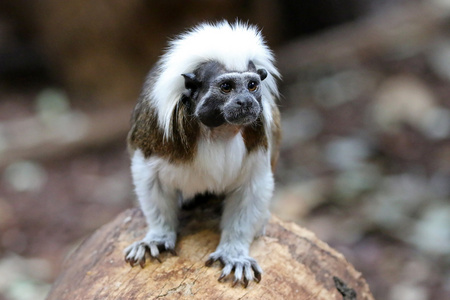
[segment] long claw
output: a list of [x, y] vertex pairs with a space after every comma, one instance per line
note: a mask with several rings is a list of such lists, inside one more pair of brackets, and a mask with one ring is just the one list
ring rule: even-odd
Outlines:
[[149, 251], [151, 255], [151, 256], [155, 257], [159, 256], [160, 253], [157, 245], [155, 244], [149, 244], [148, 249], [149, 247]]
[[259, 283], [261, 280], [261, 273], [255, 270], [254, 269], [255, 278], [255, 282]]
[[222, 273], [219, 277], [218, 280], [220, 283], [226, 276], [226, 274]]
[[205, 263], [205, 266], [209, 267], [213, 264], [215, 260], [213, 258], [209, 258]]
[[244, 278], [243, 281], [244, 288], [248, 288], [247, 287], [249, 283], [249, 280], [246, 278]]
[[233, 282], [232, 287], [235, 287], [236, 285], [239, 281], [240, 280], [235, 279]]
[[172, 248], [166, 250], [169, 251], [172, 255], [177, 256], [178, 256], [177, 251], [176, 253], [175, 249], [170, 249]]

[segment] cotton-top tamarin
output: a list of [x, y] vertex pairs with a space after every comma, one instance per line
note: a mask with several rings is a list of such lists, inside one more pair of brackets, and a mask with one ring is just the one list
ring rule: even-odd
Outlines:
[[276, 102], [279, 96], [276, 80], [280, 75], [275, 66], [272, 52], [266, 45], [260, 32], [256, 27], [238, 22], [231, 24], [224, 21], [216, 24], [202, 24], [182, 34], [170, 43], [169, 48], [149, 74], [132, 116], [131, 127], [128, 137], [128, 145], [131, 156], [131, 171], [137, 197], [148, 225], [148, 231], [145, 237], [125, 249], [125, 260], [133, 266], [137, 264], [144, 265], [146, 253], [157, 260], [161, 250], [174, 252], [180, 204], [194, 198], [197, 194], [208, 193], [225, 196], [223, 213], [221, 221], [221, 239], [216, 251], [210, 255], [206, 265], [210, 266], [214, 261], [221, 261], [223, 268], [220, 280], [234, 271], [234, 281], [246, 286], [250, 280], [260, 281], [262, 270], [256, 261], [249, 254], [249, 248], [254, 237], [262, 234], [270, 215], [269, 206], [274, 188], [273, 170], [277, 161], [280, 136], [280, 117]]

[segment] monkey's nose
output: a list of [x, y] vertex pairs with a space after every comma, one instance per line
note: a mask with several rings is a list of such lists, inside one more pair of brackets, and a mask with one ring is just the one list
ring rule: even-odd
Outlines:
[[241, 108], [246, 109], [250, 108], [252, 105], [252, 101], [248, 99], [237, 99], [235, 103], [237, 103], [235, 104], [241, 107]]

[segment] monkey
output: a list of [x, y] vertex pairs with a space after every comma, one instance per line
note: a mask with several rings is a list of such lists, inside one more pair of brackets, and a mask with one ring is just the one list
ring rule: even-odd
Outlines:
[[274, 170], [278, 157], [281, 132], [280, 127], [280, 114], [276, 103], [280, 97], [276, 81], [282, 77], [274, 64], [274, 56], [257, 27], [237, 21], [233, 23], [223, 21], [215, 23], [202, 23], [183, 33], [171, 41], [168, 48], [147, 76], [140, 96], [131, 117], [131, 128], [127, 138], [131, 161], [131, 172], [137, 198], [148, 225], [148, 231], [142, 240], [134, 242], [124, 250], [126, 262], [132, 266], [145, 264], [146, 254], [159, 261], [160, 251], [175, 252], [180, 203], [184, 203], [203, 193], [224, 195], [223, 210], [220, 223], [221, 237], [215, 252], [211, 253], [205, 264], [210, 267], [215, 261], [221, 262], [223, 266], [219, 281], [228, 276], [234, 271], [234, 284], [239, 282], [246, 287], [250, 281], [260, 282], [262, 269], [254, 258], [249, 255], [249, 248], [254, 238], [263, 234], [270, 215], [270, 204], [274, 189]]

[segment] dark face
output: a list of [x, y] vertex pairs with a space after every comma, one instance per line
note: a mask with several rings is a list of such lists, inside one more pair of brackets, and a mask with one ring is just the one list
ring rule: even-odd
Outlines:
[[202, 65], [192, 74], [184, 74], [187, 91], [186, 91], [183, 102], [189, 102], [194, 106], [190, 109], [198, 119], [205, 125], [209, 127], [216, 127], [226, 123], [236, 125], [246, 125], [256, 121], [262, 112], [261, 97], [261, 81], [266, 78], [267, 73], [264, 69], [257, 70], [251, 61], [247, 72], [228, 72], [218, 62], [209, 62]]

